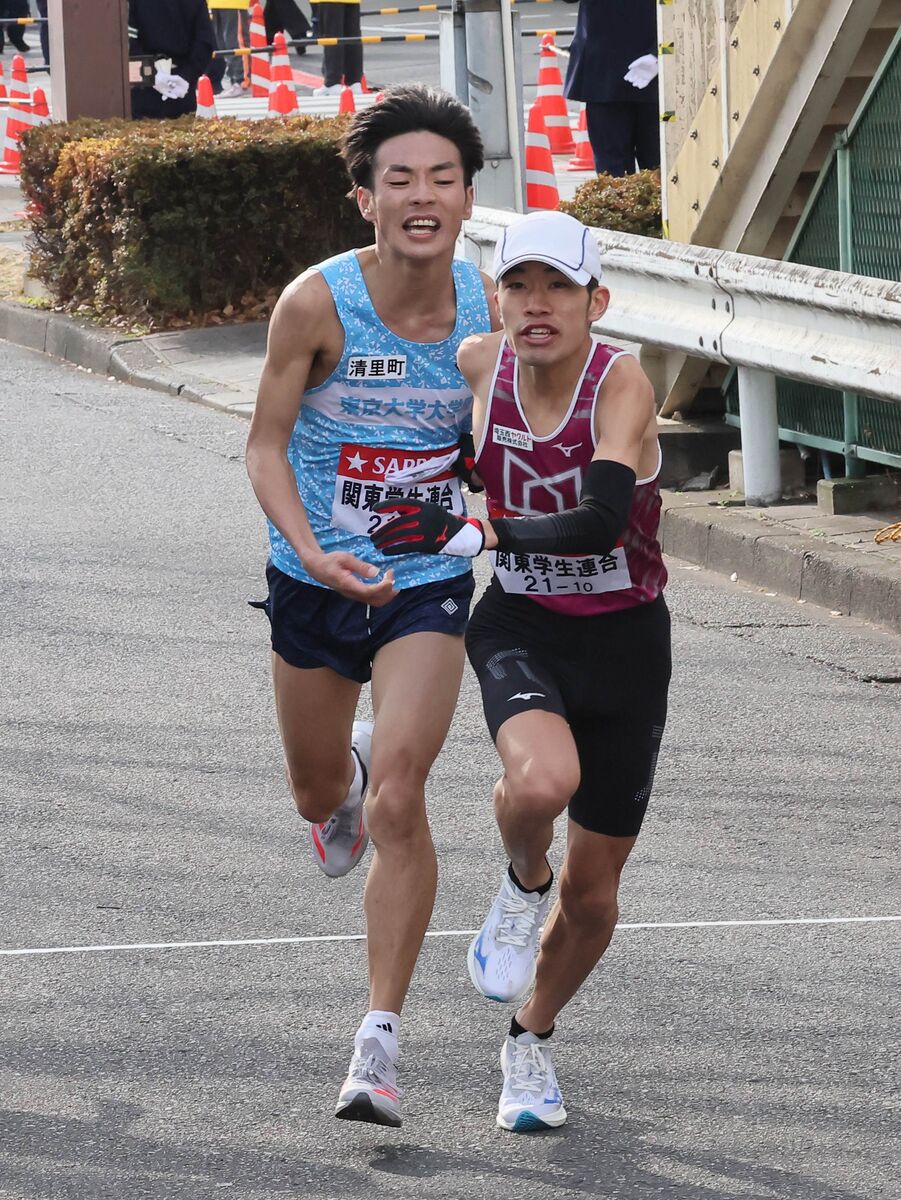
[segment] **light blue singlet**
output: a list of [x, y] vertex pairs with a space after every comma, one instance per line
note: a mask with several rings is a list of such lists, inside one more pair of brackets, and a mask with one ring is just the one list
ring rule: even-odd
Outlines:
[[[378, 522], [371, 509], [380, 499], [407, 496], [439, 502], [456, 512], [466, 511], [458, 481], [448, 463], [461, 433], [470, 430], [472, 396], [456, 366], [456, 351], [464, 337], [491, 329], [487, 303], [479, 270], [467, 260], [453, 259], [457, 314], [455, 328], [449, 338], [434, 344], [402, 340], [382, 323], [373, 307], [355, 250], [328, 259], [317, 268], [329, 286], [346, 337], [341, 360], [326, 381], [305, 393], [287, 452], [316, 539], [324, 551], [345, 550], [382, 569], [393, 567], [398, 589], [454, 577], [470, 570], [469, 560], [450, 556], [407, 555], [386, 559], [375, 549], [366, 533]], [[306, 583], [317, 584], [304, 570], [293, 548], [270, 522], [271, 561], [282, 571]]]

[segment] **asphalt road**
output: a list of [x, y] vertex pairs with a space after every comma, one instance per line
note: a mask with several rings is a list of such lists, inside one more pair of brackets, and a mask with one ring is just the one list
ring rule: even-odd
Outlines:
[[[898, 879], [899, 686], [871, 680], [901, 674], [898, 638], [671, 563], [676, 662], [671, 715], [648, 821], [624, 880], [621, 928], [607, 958], [560, 1021], [557, 1060], [571, 1124], [547, 1136], [515, 1137], [495, 1129], [498, 1051], [509, 1013], [473, 994], [464, 969], [465, 932], [479, 925], [503, 869], [488, 797], [497, 766], [468, 673], [452, 735], [429, 784], [441, 878], [432, 936], [426, 944], [403, 1023], [405, 1124], [399, 1132], [336, 1122], [330, 1114], [365, 1000], [359, 873], [333, 883], [318, 874], [282, 781], [269, 686], [265, 622], [244, 601], [261, 594], [264, 530], [241, 464], [244, 422], [65, 367], [4, 344], [0, 350], [0, 646], [0, 791], [3, 809], [0, 917], [0, 1197], [6, 1200], [170, 1200], [393, 1197], [666, 1200], [899, 1200], [898, 962], [901, 904]], [[151, 944], [229, 940], [239, 944], [156, 948]]]

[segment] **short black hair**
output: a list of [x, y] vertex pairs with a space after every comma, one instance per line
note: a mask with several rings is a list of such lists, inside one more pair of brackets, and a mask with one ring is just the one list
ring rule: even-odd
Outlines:
[[482, 139], [468, 108], [453, 95], [425, 84], [409, 84], [391, 88], [385, 91], [383, 99], [362, 111], [354, 118], [342, 142], [342, 154], [354, 187], [372, 188], [374, 159], [381, 144], [394, 137], [413, 132], [430, 132], [451, 141], [459, 150], [466, 187], [470, 186], [475, 175], [483, 167], [484, 153]]

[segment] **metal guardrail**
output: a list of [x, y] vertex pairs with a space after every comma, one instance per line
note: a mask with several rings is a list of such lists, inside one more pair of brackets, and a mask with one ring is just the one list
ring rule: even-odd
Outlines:
[[[753, 432], [743, 428], [744, 469], [749, 501], [772, 502], [779, 493], [775, 375], [901, 403], [901, 284], [819, 268], [603, 230], [595, 231], [612, 300], [599, 330], [603, 335], [676, 351], [739, 368], [741, 403], [757, 409]], [[466, 255], [490, 272], [494, 246], [502, 229], [516, 219], [516, 213], [478, 207], [464, 230]]]

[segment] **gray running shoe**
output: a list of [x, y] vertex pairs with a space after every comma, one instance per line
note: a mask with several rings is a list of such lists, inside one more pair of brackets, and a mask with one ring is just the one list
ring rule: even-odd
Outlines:
[[361, 1042], [356, 1042], [347, 1077], [340, 1092], [334, 1116], [340, 1119], [360, 1121], [399, 1128], [402, 1124], [396, 1080], [396, 1069], [378, 1038], [369, 1038]]
[[353, 726], [351, 753], [357, 759], [360, 769], [344, 802], [327, 822], [310, 824], [311, 852], [321, 870], [329, 877], [343, 876], [355, 867], [363, 857], [369, 840], [366, 826], [364, 802], [367, 788], [373, 726], [371, 722], [357, 721]]

